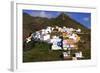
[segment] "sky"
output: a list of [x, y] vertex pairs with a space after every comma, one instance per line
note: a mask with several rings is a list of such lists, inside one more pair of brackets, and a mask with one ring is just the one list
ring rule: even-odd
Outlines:
[[[83, 25], [88, 28], [91, 28], [91, 13], [75, 12], [63, 12], [71, 18], [75, 20]], [[60, 15], [61, 12], [55, 11], [48, 11], [34, 10], [23, 10], [23, 13], [26, 13], [32, 16], [39, 17], [53, 18], [55, 18]]]

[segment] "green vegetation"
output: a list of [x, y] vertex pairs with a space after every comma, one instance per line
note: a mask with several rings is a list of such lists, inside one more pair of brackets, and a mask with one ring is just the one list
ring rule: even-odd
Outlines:
[[[60, 15], [56, 18], [49, 19], [45, 18], [37, 17], [33, 17], [27, 14], [23, 14], [23, 39], [25, 42], [25, 38], [28, 37], [28, 36], [30, 32], [34, 32], [47, 27], [48, 26], [58, 26], [62, 27], [65, 26], [71, 28], [77, 29], [80, 28], [84, 34], [85, 32], [86, 34], [87, 35], [81, 34], [77, 34], [80, 36], [81, 40], [78, 44], [77, 42], [77, 44], [79, 48], [78, 52], [79, 51], [82, 51], [84, 58], [82, 59], [90, 59], [91, 57], [91, 46], [90, 48], [91, 44], [90, 46], [91, 42], [90, 44], [91, 40], [90, 41], [91, 37], [91, 30], [85, 27], [79, 23], [72, 19], [66, 15], [62, 13], [61, 15]], [[25, 44], [26, 46], [27, 47], [23, 47], [23, 62], [30, 62], [45, 61], [54, 61], [63, 60], [61, 56], [62, 56], [62, 51], [64, 50], [58, 50], [54, 51], [49, 48], [51, 47], [50, 44], [48, 44], [44, 42], [31, 42], [27, 44]], [[55, 34], [55, 32], [50, 35], [61, 35], [61, 33], [57, 32]], [[76, 50], [72, 50], [71, 53], [72, 56], [75, 51], [76, 53]]]
[[[55, 51], [50, 49], [50, 44], [48, 44], [44, 42], [39, 42], [35, 43], [34, 47], [31, 47], [33, 48], [27, 51], [23, 51], [23, 62], [33, 62], [46, 61], [54, 61], [63, 60], [62, 55], [63, 50], [55, 50]], [[90, 49], [79, 49], [79, 51], [82, 51], [83, 55], [84, 58], [82, 59], [90, 59], [91, 57], [91, 53]], [[78, 51], [76, 50], [72, 50], [71, 52], [71, 56], [72, 55], [76, 52]]]
[[37, 44], [36, 42], [34, 46], [31, 50], [25, 51], [24, 50], [23, 56], [23, 60], [24, 62], [28, 62], [41, 61], [51, 61], [58, 60], [62, 60], [61, 56], [62, 52], [63, 51], [54, 51], [50, 50], [50, 44], [48, 44], [44, 42], [37, 42]]

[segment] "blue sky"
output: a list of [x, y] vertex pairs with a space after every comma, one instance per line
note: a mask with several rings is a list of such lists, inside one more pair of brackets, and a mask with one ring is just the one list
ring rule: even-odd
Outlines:
[[[81, 12], [83, 13], [75, 12], [65, 12], [65, 14], [69, 16], [71, 18], [75, 20], [83, 25], [88, 28], [91, 28], [91, 13], [85, 13]], [[23, 10], [23, 13], [28, 13], [29, 15], [37, 17], [37, 16], [40, 17], [53, 18], [54, 18], [60, 15], [61, 12], [55, 11], [47, 11], [33, 10]]]

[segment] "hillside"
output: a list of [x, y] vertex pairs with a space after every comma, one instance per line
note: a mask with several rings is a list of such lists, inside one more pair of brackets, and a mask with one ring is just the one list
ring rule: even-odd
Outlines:
[[81, 24], [76, 21], [72, 19], [67, 15], [63, 13], [61, 13], [58, 17], [49, 19], [47, 18], [37, 17], [33, 17], [28, 14], [24, 13], [23, 14], [23, 37], [24, 39], [28, 36], [30, 32], [33, 32], [47, 27], [48, 26], [60, 26], [61, 27], [66, 26], [66, 27], [78, 29], [79, 28], [85, 33], [90, 33], [90, 29], [87, 28]]
[[[39, 30], [46, 28], [48, 26], [54, 26], [52, 27], [58, 26], [62, 27], [65, 26], [69, 28], [73, 28], [76, 29], [80, 28], [82, 31], [82, 33], [77, 35], [80, 36], [81, 40], [77, 43], [77, 45], [79, 49], [77, 51], [82, 51], [84, 58], [85, 59], [90, 59], [91, 57], [91, 29], [88, 29], [88, 28], [84, 26], [80, 23], [72, 19], [67, 15], [63, 13], [61, 13], [58, 17], [49, 19], [48, 18], [36, 17], [31, 16], [28, 14], [24, 13], [23, 16], [23, 40], [25, 40], [25, 38], [29, 36], [30, 32], [32, 33]], [[24, 44], [23, 42], [23, 62], [29, 62], [44, 61], [54, 61], [63, 60], [61, 54], [62, 56], [62, 51], [54, 51], [50, 50], [51, 46], [47, 43], [43, 42], [39, 42], [33, 41], [27, 44]], [[74, 50], [71, 51], [73, 55], [74, 52], [77, 52]], [[58, 33], [55, 34], [59, 35]]]

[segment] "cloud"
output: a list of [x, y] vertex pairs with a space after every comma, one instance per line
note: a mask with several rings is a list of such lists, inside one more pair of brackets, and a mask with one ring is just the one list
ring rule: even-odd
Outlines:
[[60, 12], [47, 11], [34, 10], [24, 10], [24, 13], [27, 13], [31, 15], [31, 16], [38, 17], [53, 18], [54, 18], [60, 14]]
[[40, 12], [38, 11], [33, 11], [31, 15], [36, 17], [39, 16], [40, 16]]
[[53, 16], [53, 14], [49, 12], [43, 11], [40, 12], [40, 17], [52, 18]]
[[41, 17], [47, 17], [47, 14], [43, 11], [41, 11], [39, 15]]
[[83, 20], [85, 21], [89, 21], [89, 17], [84, 17]]
[[34, 11], [30, 14], [33, 16], [38, 17], [42, 17], [51, 18], [52, 16], [52, 14], [45, 11]]

